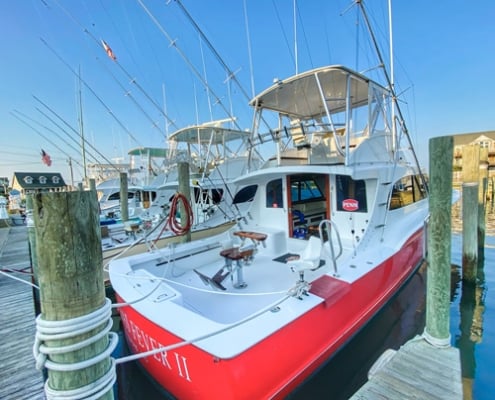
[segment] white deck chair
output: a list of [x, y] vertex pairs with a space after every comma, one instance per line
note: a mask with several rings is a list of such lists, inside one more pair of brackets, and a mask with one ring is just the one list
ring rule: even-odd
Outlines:
[[313, 270], [319, 268], [321, 265], [321, 255], [323, 248], [322, 244], [321, 239], [315, 236], [311, 236], [309, 239], [307, 244], [303, 251], [299, 254], [299, 258], [291, 261], [289, 263], [291, 270], [296, 271], [294, 272], [304, 273], [305, 270]]

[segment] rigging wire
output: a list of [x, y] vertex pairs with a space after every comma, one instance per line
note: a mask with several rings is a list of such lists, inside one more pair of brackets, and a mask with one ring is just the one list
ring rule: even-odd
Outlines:
[[[48, 115], [37, 107], [35, 109], [44, 116], [53, 124], [59, 129], [63, 132], [72, 140], [78, 144], [76, 140], [62, 127]], [[85, 153], [89, 153], [89, 154], [91, 158], [94, 162], [98, 162], [98, 160], [93, 154], [93, 153], [85, 151], [87, 152]], [[43, 126], [46, 129], [50, 131], [55, 133], [54, 131], [47, 127]], [[76, 149], [76, 152], [80, 150]]]
[[213, 116], [212, 109], [210, 92], [207, 77], [206, 69], [206, 65], [204, 57], [204, 53], [202, 44], [201, 35], [199, 38], [199, 42], [201, 55], [203, 70], [203, 72], [206, 84], [206, 91], [207, 95], [208, 105], [210, 116], [210, 120], [213, 120]]
[[[175, 126], [175, 122], [167, 115], [166, 115], [161, 107], [144, 89], [138, 82], [136, 78], [129, 74], [129, 72], [119, 63], [117, 59], [112, 60], [126, 76], [129, 80], [129, 82], [135, 85], [139, 90], [158, 111], [162, 115], [166, 118], [169, 123]], [[58, 0], [53, 0], [64, 13], [77, 25], [96, 43], [99, 48], [101, 48], [101, 41], [92, 34], [89, 29], [85, 28], [67, 9], [62, 6]]]
[[128, 92], [124, 86], [110, 70], [101, 60], [98, 56], [97, 59], [100, 63], [100, 64], [113, 79], [118, 86], [122, 89], [125, 94], [125, 96], [129, 98], [134, 104], [145, 116], [151, 124], [152, 127], [156, 129], [162, 134], [163, 134], [157, 122], [153, 120], [153, 118], [146, 111], [137, 101], [132, 94], [130, 90]]
[[284, 26], [281, 19], [279, 11], [276, 5], [275, 0], [272, 0], [273, 7], [274, 7], [278, 22], [280, 26], [280, 29], [283, 35], [288, 51], [293, 63], [296, 64], [296, 63], [293, 52], [292, 52], [290, 44], [285, 31]]
[[[156, 18], [151, 12], [144, 4], [141, 0], [137, 0], [140, 5], [160, 31], [167, 39], [169, 42], [170, 46], [174, 47], [179, 54], [183, 59], [194, 74], [201, 82], [205, 87], [209, 87], [208, 86], [204, 79], [197, 69], [186, 56], [184, 52], [181, 50], [177, 44], [177, 41], [172, 39], [171, 37]], [[237, 126], [238, 129], [242, 129], [238, 125], [234, 118], [226, 108], [222, 102], [219, 96], [210, 88], [210, 92], [214, 97], [216, 101], [221, 107], [227, 115], [233, 119], [233, 123]], [[206, 41], [207, 45], [209, 43]], [[235, 79], [235, 76], [232, 78]]]
[[[49, 138], [44, 135], [37, 129], [26, 121], [21, 118], [18, 114], [24, 116], [23, 114], [16, 110], [15, 110], [10, 114], [12, 115], [21, 122], [37, 133], [44, 139], [51, 144], [58, 150], [63, 154], [64, 154], [68, 157], [70, 157], [68, 154], [55, 143], [49, 139]], [[83, 165], [76, 161], [76, 162], [81, 168], [82, 166]]]
[[[62, 137], [55, 131], [47, 126], [37, 121], [23, 113], [17, 110], [13, 110], [13, 112], [17, 113], [19, 115], [16, 117], [21, 117], [32, 122], [37, 124], [48, 131], [54, 134], [58, 139], [64, 143], [70, 148], [77, 153], [80, 150], [72, 144], [67, 141]], [[69, 157], [69, 155], [67, 152], [63, 152], [65, 155]], [[35, 130], [34, 129], [31, 125], [25, 124], [28, 125], [31, 129]], [[75, 141], [75, 139], [71, 137], [69, 138]], [[82, 168], [83, 165], [78, 163]]]
[[[33, 95], [36, 101], [37, 101], [50, 111], [53, 114], [63, 123], [71, 130], [77, 135], [77, 131], [64, 120], [53, 110], [45, 103], [42, 101], [37, 97]], [[118, 167], [116, 166], [109, 160], [100, 152], [88, 141], [85, 138], [85, 143], [109, 164], [115, 169], [118, 171], [120, 171]]]
[[[197, 31], [199, 33], [210, 50], [217, 59], [224, 69], [227, 74], [227, 77], [235, 82], [242, 93], [249, 102], [250, 98], [248, 94], [237, 78], [236, 73], [231, 70], [215, 48], [195, 21], [183, 5], [180, 0], [175, 0], [179, 7], [190, 22]], [[141, 0], [137, 0], [140, 2], [141, 4]]]
[[[133, 140], [139, 145], [141, 145], [140, 143], [124, 124], [120, 121], [111, 109], [105, 104], [101, 98], [89, 85], [85, 80], [81, 78], [81, 80], [86, 87], [95, 97], [100, 103], [114, 119], [118, 124], [129, 136]], [[73, 69], [43, 38], [39, 38], [55, 55], [71, 72], [77, 76], [77, 73]]]
[[302, 32], [304, 38], [304, 42], [308, 51], [308, 58], [312, 69], [313, 67], [314, 69], [314, 65], [311, 54], [309, 43], [304, 26], [301, 13], [299, 7], [298, 3], [296, 1], [296, 6], [297, 14], [299, 18], [300, 22], [300, 28]]
[[415, 151], [414, 150], [410, 135], [404, 119], [402, 113], [391, 79], [385, 66], [383, 58], [381, 53], [375, 36], [373, 32], [362, 0], [356, 0], [356, 3], [361, 10], [373, 44], [374, 46], [381, 65], [383, 69], [383, 71], [388, 87], [392, 94], [392, 99], [395, 105], [395, 108], [397, 112], [400, 126], [401, 126], [401, 130], [406, 137], [411, 148], [415, 163], [422, 180], [422, 183], [428, 192], [428, 186], [425, 178], [422, 171]]
[[254, 76], [253, 67], [252, 56], [251, 41], [249, 29], [248, 15], [247, 10], [246, 0], [243, 0], [243, 2], [245, 21], [246, 32], [248, 47], [248, 55], [250, 72], [251, 88], [251, 97], [252, 99], [255, 95], [255, 87]]

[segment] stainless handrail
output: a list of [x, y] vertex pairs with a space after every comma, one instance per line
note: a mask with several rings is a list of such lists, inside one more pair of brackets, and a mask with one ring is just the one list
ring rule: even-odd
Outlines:
[[[322, 243], [322, 247], [324, 246], [323, 231], [323, 225], [326, 229], [328, 234], [328, 241], [331, 254], [332, 263], [334, 268], [334, 275], [338, 277], [338, 272], [336, 260], [342, 255], [343, 249], [339, 231], [336, 224], [332, 221], [328, 219], [323, 219], [320, 223], [318, 228], [319, 230], [320, 239]], [[339, 247], [339, 251], [337, 255], [335, 255], [335, 251], [334, 246], [332, 239], [332, 230], [335, 231]]]

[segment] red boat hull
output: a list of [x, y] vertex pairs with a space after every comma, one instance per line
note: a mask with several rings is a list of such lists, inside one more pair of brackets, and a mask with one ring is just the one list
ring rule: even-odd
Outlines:
[[[168, 392], [180, 399], [255, 399], [282, 398], [292, 391], [350, 340], [392, 297], [412, 275], [423, 259], [423, 231], [420, 230], [408, 240], [399, 252], [361, 278], [350, 285], [325, 275], [313, 283], [311, 292], [328, 299], [312, 310], [239, 355], [231, 359], [219, 359], [192, 345], [187, 345], [171, 351], [150, 356], [140, 360], [147, 372]], [[143, 352], [182, 341], [136, 312], [131, 306], [120, 309], [128, 344], [133, 353]], [[335, 295], [336, 291], [343, 291], [335, 302], [327, 293]]]

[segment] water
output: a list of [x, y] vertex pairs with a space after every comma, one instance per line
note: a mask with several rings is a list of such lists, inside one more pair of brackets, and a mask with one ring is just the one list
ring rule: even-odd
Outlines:
[[[462, 250], [461, 201], [452, 208], [452, 279], [450, 321], [451, 344], [460, 350], [464, 395], [464, 399], [491, 400], [495, 391], [495, 291], [490, 291], [495, 285], [495, 214], [493, 204], [487, 208], [487, 220], [485, 245], [479, 256], [477, 284], [472, 286], [462, 283]], [[346, 399], [358, 389], [366, 380], [366, 375], [374, 360], [388, 348], [396, 349], [408, 340], [424, 331], [425, 315], [425, 276], [423, 267], [409, 282], [387, 307], [378, 314], [371, 324], [359, 333], [346, 349], [338, 354], [304, 385], [291, 395], [289, 399]], [[167, 398], [142, 372], [134, 362], [119, 367], [119, 400], [132, 400], [145, 398], [149, 400], [159, 400]]]
[[495, 236], [487, 236], [485, 240], [484, 259], [479, 257], [478, 278], [476, 285], [463, 284], [461, 279], [462, 271], [462, 235], [454, 234], [452, 238], [452, 265], [453, 287], [450, 312], [450, 330], [452, 338], [451, 344], [460, 350], [464, 395], [464, 399], [486, 400], [492, 399], [495, 392], [495, 292], [489, 290], [495, 286]]

